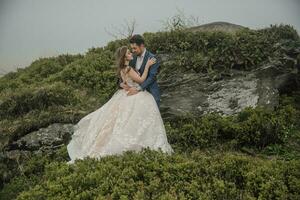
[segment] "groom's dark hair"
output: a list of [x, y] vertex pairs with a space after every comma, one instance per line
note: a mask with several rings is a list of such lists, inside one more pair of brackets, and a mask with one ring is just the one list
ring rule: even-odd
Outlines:
[[141, 35], [137, 34], [136, 34], [132, 36], [129, 41], [131, 44], [136, 43], [139, 47], [141, 44], [145, 44], [144, 39]]

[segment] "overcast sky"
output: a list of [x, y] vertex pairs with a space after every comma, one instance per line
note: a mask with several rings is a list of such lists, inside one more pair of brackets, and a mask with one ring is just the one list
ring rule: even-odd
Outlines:
[[254, 29], [266, 27], [272, 24], [276, 24], [283, 23], [293, 25], [300, 34], [300, 0], [150, 0], [130, 0], [126, 1], [118, 0], [11, 0], [0, 0], [0, 74], [4, 71], [13, 71], [17, 68], [26, 67], [34, 60], [40, 57], [45, 57], [58, 55], [64, 53], [85, 53], [88, 48], [102, 46], [114, 38], [104, 30], [114, 31], [114, 27], [120, 27], [124, 24], [124, 20], [136, 20], [136, 33], [142, 33], [148, 31], [154, 32], [163, 29], [162, 21], [178, 13], [178, 9], [184, 12], [186, 16], [193, 16], [198, 17], [200, 23], [203, 24], [218, 21], [224, 21], [249, 27]]

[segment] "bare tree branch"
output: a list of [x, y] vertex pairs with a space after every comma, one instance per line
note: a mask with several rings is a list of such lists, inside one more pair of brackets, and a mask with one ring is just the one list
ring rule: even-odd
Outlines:
[[136, 20], [134, 19], [132, 20], [125, 20], [124, 24], [121, 25], [121, 28], [119, 28], [115, 26], [112, 25], [112, 29], [114, 29], [113, 31], [109, 31], [106, 27], [105, 30], [110, 36], [111, 36], [116, 39], [125, 38], [130, 38], [133, 34], [135, 30], [136, 25]]
[[180, 9], [177, 6], [176, 11], [177, 9], [177, 13], [171, 17], [166, 20], [161, 21], [163, 25], [165, 30], [173, 30], [189, 28], [190, 27], [200, 25], [199, 18], [192, 15], [191, 14], [188, 18], [185, 14], [184, 11]]

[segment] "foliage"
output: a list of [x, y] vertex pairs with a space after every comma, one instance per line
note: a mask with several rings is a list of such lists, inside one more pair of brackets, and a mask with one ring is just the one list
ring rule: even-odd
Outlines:
[[221, 115], [214, 113], [207, 114], [202, 117], [184, 116], [166, 123], [166, 127], [168, 131], [170, 141], [179, 151], [183, 151], [198, 149], [202, 149], [226, 142], [231, 142], [236, 149], [243, 147], [251, 147], [261, 149], [273, 144], [281, 144], [285, 143], [292, 133], [292, 131], [296, 126], [296, 121], [300, 111], [295, 110], [292, 106], [288, 105], [273, 112], [260, 107], [253, 108], [249, 106], [236, 115], [222, 117]]
[[[50, 162], [34, 160], [29, 163], [25, 170], [24, 176], [17, 177], [3, 189], [0, 195], [20, 200], [25, 199], [179, 199], [265, 199], [299, 199], [299, 180], [300, 176], [299, 171], [300, 161], [276, 161], [263, 159], [231, 153], [203, 153], [199, 151], [195, 151], [190, 154], [181, 154], [167, 155], [160, 151], [156, 151], [145, 148], [139, 153], [128, 151], [121, 156], [108, 156], [98, 160], [90, 157], [82, 160], [78, 160], [72, 165], [67, 165], [65, 161], [54, 161]], [[43, 169], [37, 163], [47, 163]]]
[[269, 28], [257, 30], [243, 29], [237, 31], [233, 34], [220, 31], [192, 32], [185, 29], [181, 30], [153, 33], [145, 33], [144, 35], [150, 50], [157, 53], [169, 53], [175, 56], [176, 62], [179, 67], [184, 68], [192, 69], [196, 72], [209, 72], [213, 70], [227, 70], [232, 69], [249, 70], [257, 68], [263, 64], [277, 60], [285, 61], [285, 49], [300, 46], [299, 40], [299, 36], [294, 28], [288, 25], [279, 24], [281, 25], [274, 25]]

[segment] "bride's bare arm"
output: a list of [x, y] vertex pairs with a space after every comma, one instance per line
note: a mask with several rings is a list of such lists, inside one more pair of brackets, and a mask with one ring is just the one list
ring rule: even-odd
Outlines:
[[154, 58], [152, 58], [148, 60], [146, 64], [145, 69], [141, 77], [135, 70], [134, 70], [130, 68], [129, 73], [128, 71], [128, 75], [132, 78], [132, 80], [140, 84], [141, 83], [145, 81], [147, 77], [149, 70], [149, 69], [156, 61], [156, 59]]

